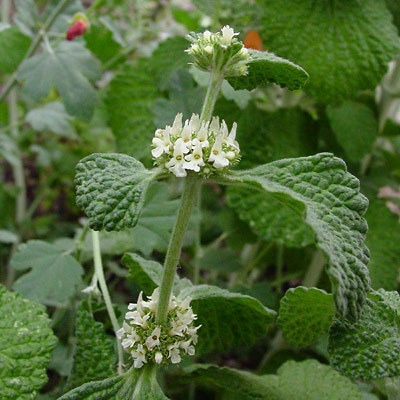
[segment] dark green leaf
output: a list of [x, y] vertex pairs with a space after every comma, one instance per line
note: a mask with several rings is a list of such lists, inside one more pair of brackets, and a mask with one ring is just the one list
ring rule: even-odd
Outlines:
[[28, 49], [30, 45], [30, 39], [19, 31], [16, 27], [12, 27], [8, 25], [0, 25], [0, 72], [5, 73], [10, 73], [14, 71], [22, 60]]
[[360, 90], [373, 89], [386, 72], [388, 63], [398, 53], [399, 47], [397, 31], [392, 22], [392, 18], [383, 0], [366, 0], [361, 3], [357, 0], [340, 0], [333, 2], [323, 2], [291, 0], [285, 2], [283, 7], [281, 0], [264, 0], [264, 22], [263, 37], [268, 48], [274, 52], [297, 63], [307, 70], [310, 76], [309, 84], [304, 89], [323, 102], [332, 103], [343, 99], [355, 97]]
[[115, 351], [114, 340], [106, 334], [102, 323], [95, 321], [92, 315], [88, 310], [86, 304], [82, 303], [78, 310], [76, 324], [76, 345], [74, 355], [73, 369], [68, 381], [67, 388], [70, 389], [91, 381], [105, 379], [111, 376], [115, 373], [116, 356]]
[[228, 80], [234, 89], [244, 89], [251, 90], [260, 86], [264, 86], [268, 84], [274, 83], [292, 90], [298, 89], [305, 85], [309, 77], [306, 71], [299, 66], [283, 58], [279, 57], [272, 53], [265, 51], [249, 50], [248, 73], [243, 76], [229, 78]]
[[156, 176], [155, 172], [149, 171], [138, 161], [133, 158], [123, 154], [91, 154], [80, 161], [77, 166], [76, 180], [77, 203], [85, 212], [89, 218], [90, 226], [96, 230], [120, 230], [126, 227], [132, 227], [136, 225], [145, 200], [146, 192], [150, 183]]
[[249, 296], [238, 293], [233, 293], [215, 286], [200, 285], [198, 286], [191, 286], [183, 289], [179, 295], [182, 299], [188, 297], [192, 299], [191, 304], [192, 309], [198, 316], [197, 324], [202, 326], [199, 331], [199, 342], [195, 350], [201, 353], [207, 353], [215, 351], [224, 351], [241, 346], [251, 346], [256, 340], [261, 338], [266, 335], [268, 326], [274, 321], [276, 312], [265, 307], [257, 300]]
[[400, 335], [399, 331], [400, 321], [400, 295], [396, 292], [387, 292], [381, 290], [378, 292], [374, 292], [369, 296], [358, 321], [354, 323], [337, 319], [331, 328], [328, 348], [332, 366], [343, 374], [353, 379], [359, 379], [368, 381], [388, 377], [400, 376]]
[[64, 305], [77, 291], [82, 285], [82, 278], [83, 270], [81, 265], [70, 255], [61, 251], [56, 247], [48, 243], [42, 241], [32, 240], [20, 246], [19, 250], [14, 255], [11, 261], [12, 267], [20, 271], [31, 269], [29, 272], [17, 279], [13, 286], [16, 291], [29, 298], [47, 305], [57, 306]]
[[282, 331], [285, 338], [292, 346], [299, 347], [306, 347], [316, 342], [322, 335], [327, 334], [334, 318], [335, 310], [333, 299], [331, 295], [320, 289], [314, 288], [297, 287], [286, 292], [280, 303], [279, 314], [277, 322]]
[[2, 399], [13, 400], [31, 400], [35, 398], [39, 390], [47, 381], [46, 369], [50, 359], [50, 354], [56, 343], [56, 339], [49, 327], [50, 322], [43, 306], [23, 298], [19, 295], [8, 291], [0, 284], [0, 324], [1, 328], [0, 341], [0, 363], [1, 367], [0, 382], [0, 391]]

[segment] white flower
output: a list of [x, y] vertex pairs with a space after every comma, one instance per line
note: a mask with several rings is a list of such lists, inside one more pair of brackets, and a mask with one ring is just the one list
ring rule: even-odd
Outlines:
[[230, 26], [226, 25], [221, 29], [222, 37], [222, 44], [226, 45], [230, 45], [234, 36], [238, 35], [238, 33], [235, 33], [233, 29]]
[[205, 32], [204, 30], [203, 37], [204, 39], [208, 41], [211, 39], [212, 33], [210, 31], [206, 30]]
[[155, 361], [157, 364], [161, 364], [163, 357], [162, 353], [160, 352], [156, 352], [155, 357], [154, 356]]
[[200, 143], [197, 143], [192, 153], [189, 154], [185, 156], [186, 163], [185, 166], [186, 169], [192, 170], [196, 172], [199, 172], [201, 167], [205, 165], [203, 158], [203, 154], [202, 147]]
[[182, 143], [184, 144], [184, 148], [182, 145], [181, 149], [185, 154], [189, 152], [192, 146], [192, 127], [189, 121], [186, 121], [181, 133]]
[[211, 54], [213, 53], [213, 47], [210, 45], [209, 45], [204, 48], [204, 49], [206, 53]]
[[194, 147], [200, 144], [202, 148], [204, 148], [209, 147], [208, 134], [208, 123], [203, 123], [201, 126], [201, 127], [197, 133], [196, 138], [195, 137], [192, 141]]
[[181, 360], [181, 358], [179, 348], [179, 344], [175, 343], [176, 344], [169, 345], [168, 348], [167, 347], [169, 353], [168, 356], [173, 364], [179, 363]]
[[134, 367], [137, 368], [141, 368], [145, 362], [146, 363], [147, 363], [146, 356], [146, 351], [143, 345], [141, 344], [139, 344], [136, 349], [131, 351], [132, 358], [134, 359]]
[[222, 148], [222, 135], [218, 135], [216, 139], [211, 151], [208, 161], [212, 162], [214, 167], [218, 169], [224, 168], [228, 166], [229, 165], [229, 161], [225, 153]]
[[174, 136], [179, 136], [182, 129], [182, 120], [183, 116], [182, 113], [178, 113], [175, 118], [171, 129], [171, 135]]
[[154, 347], [159, 346], [160, 342], [160, 339], [161, 329], [158, 325], [152, 332], [150, 336], [146, 339], [146, 345], [149, 350], [153, 349]]
[[175, 142], [174, 149], [173, 158], [168, 162], [164, 165], [169, 169], [169, 171], [173, 172], [175, 176], [180, 177], [184, 177], [188, 174], [187, 173], [184, 167], [185, 162], [184, 155], [184, 151], [187, 149], [181, 137]]
[[184, 350], [186, 354], [193, 355], [195, 354], [195, 348], [192, 344], [191, 346], [192, 341], [190, 338], [189, 340], [181, 342], [180, 343], [180, 347]]
[[187, 327], [180, 322], [182, 321], [178, 321], [174, 320], [172, 321], [171, 322], [171, 328], [169, 332], [168, 333], [169, 336], [178, 336], [180, 337], [184, 336], [184, 331], [185, 331]]
[[170, 132], [171, 128], [167, 127], [162, 133], [162, 139], [158, 137], [154, 137], [152, 140], [152, 144], [154, 148], [151, 152], [153, 156], [153, 157], [157, 158], [161, 156], [164, 153], [168, 153], [171, 145], [170, 136]]
[[239, 150], [239, 145], [236, 139], [237, 124], [235, 121], [232, 126], [231, 130], [226, 140], [226, 142], [228, 145], [233, 147]]

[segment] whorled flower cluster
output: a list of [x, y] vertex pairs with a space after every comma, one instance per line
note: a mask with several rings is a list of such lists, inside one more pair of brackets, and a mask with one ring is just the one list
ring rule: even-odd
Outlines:
[[237, 124], [234, 123], [230, 132], [224, 120], [220, 125], [219, 117], [214, 117], [211, 122], [201, 122], [200, 118], [197, 114], [193, 114], [189, 120], [182, 121], [182, 114], [177, 114], [172, 126], [168, 126], [164, 129], [159, 129], [155, 132], [155, 136], [152, 141], [152, 154], [157, 165], [163, 166], [178, 177], [183, 177], [187, 176], [187, 171], [193, 171], [204, 176], [208, 176], [216, 172], [223, 172], [228, 168], [238, 163], [240, 159], [240, 151], [238, 142], [236, 140], [236, 134]]
[[230, 26], [224, 26], [221, 30], [221, 32], [213, 33], [207, 30], [203, 33], [192, 33], [186, 37], [193, 43], [186, 51], [194, 58], [194, 63], [199, 69], [207, 71], [212, 69], [217, 69], [223, 72], [225, 77], [246, 75], [247, 71], [247, 63], [249, 59], [248, 51], [240, 41], [235, 37], [238, 35]]
[[130, 354], [134, 361], [134, 368], [141, 368], [145, 363], [152, 362], [159, 364], [165, 364], [169, 362], [174, 364], [179, 363], [184, 355], [194, 355], [198, 338], [197, 331], [201, 326], [195, 327], [193, 323], [197, 318], [190, 306], [190, 298], [180, 301], [174, 296], [172, 296], [169, 304], [167, 321], [165, 325], [159, 325], [156, 321], [156, 312], [158, 304], [159, 294], [159, 290], [157, 287], [147, 301], [143, 300], [142, 292], [140, 293], [136, 304], [130, 302], [122, 327], [117, 333], [118, 338], [121, 342], [123, 348]]

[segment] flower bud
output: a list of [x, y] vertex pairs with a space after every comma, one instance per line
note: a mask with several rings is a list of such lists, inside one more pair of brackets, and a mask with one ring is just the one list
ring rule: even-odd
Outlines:
[[79, 36], [81, 36], [85, 33], [89, 26], [89, 21], [85, 14], [81, 13], [77, 13], [70, 22], [70, 25], [67, 31], [66, 35], [66, 39], [70, 41]]

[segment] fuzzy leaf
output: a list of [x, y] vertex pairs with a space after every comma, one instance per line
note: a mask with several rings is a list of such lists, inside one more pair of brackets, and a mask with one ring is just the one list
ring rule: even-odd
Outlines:
[[97, 93], [90, 83], [100, 77], [100, 70], [98, 62], [84, 46], [78, 42], [62, 41], [52, 52], [46, 51], [26, 60], [21, 67], [19, 75], [19, 79], [24, 82], [24, 89], [33, 99], [37, 101], [47, 96], [53, 86], [57, 89], [69, 114], [76, 116], [84, 120], [89, 120], [92, 116], [95, 105], [97, 101]]
[[220, 367], [204, 364], [195, 364], [185, 370], [192, 381], [198, 382], [224, 390], [229, 395], [225, 399], [236, 400], [321, 400], [362, 400], [363, 398], [355, 385], [348, 379], [340, 375], [333, 369], [314, 360], [308, 360], [301, 362], [288, 361], [279, 369], [276, 375], [269, 375], [259, 376], [251, 373], [224, 367]]
[[14, 71], [22, 60], [29, 47], [30, 43], [30, 38], [21, 33], [16, 26], [12, 27], [9, 25], [0, 25], [0, 73], [10, 73]]
[[57, 306], [65, 304], [76, 292], [82, 285], [83, 268], [71, 255], [64, 253], [51, 244], [42, 241], [32, 240], [20, 246], [18, 252], [15, 253], [11, 261], [13, 268], [19, 271], [31, 269], [29, 272], [17, 279], [13, 286], [14, 290], [31, 299], [42, 303], [46, 305]]
[[46, 369], [50, 359], [50, 354], [56, 343], [56, 339], [49, 327], [50, 322], [43, 306], [23, 298], [19, 295], [8, 291], [0, 284], [0, 324], [1, 328], [0, 341], [0, 364], [1, 368], [0, 381], [0, 391], [2, 399], [13, 400], [33, 400], [36, 396], [38, 391], [47, 381]]
[[376, 138], [378, 131], [378, 121], [373, 111], [367, 106], [363, 104], [354, 102], [346, 102], [337, 107], [328, 107], [327, 114], [332, 128], [340, 144], [344, 149], [350, 160], [358, 161], [371, 151], [372, 146]]
[[310, 0], [292, 0], [286, 1], [283, 8], [281, 0], [263, 0], [264, 21], [263, 38], [269, 49], [305, 68], [310, 76], [309, 84], [304, 89], [323, 102], [330, 103], [353, 97], [361, 90], [374, 88], [387, 70], [388, 62], [392, 60], [399, 50], [397, 30], [393, 24], [391, 15], [387, 9], [384, 0], [366, 0], [362, 2], [355, 0], [340, 0], [332, 2], [317, 2]]
[[229, 83], [237, 90], [242, 89], [252, 90], [260, 86], [264, 86], [268, 84], [274, 83], [292, 90], [298, 89], [305, 85], [309, 77], [307, 73], [304, 69], [288, 60], [277, 56], [275, 54], [265, 51], [260, 51], [249, 49], [248, 51], [249, 57], [248, 68], [248, 72], [246, 75], [237, 77], [232, 77], [228, 79]]
[[294, 159], [285, 159], [260, 166], [250, 170], [239, 171], [226, 176], [222, 183], [247, 185], [251, 188], [267, 191], [284, 203], [288, 202], [299, 215], [303, 215], [305, 221], [314, 231], [318, 247], [324, 252], [328, 260], [327, 272], [331, 281], [337, 309], [344, 316], [351, 318], [357, 318], [364, 303], [366, 294], [369, 290], [369, 279], [367, 265], [369, 258], [368, 251], [364, 243], [364, 237], [368, 226], [362, 216], [365, 212], [368, 204], [367, 199], [359, 192], [359, 180], [347, 172], [345, 163], [341, 160], [328, 153], [321, 153], [313, 156]]
[[183, 298], [189, 297], [192, 299], [191, 306], [198, 317], [197, 324], [202, 326], [199, 331], [199, 342], [196, 349], [200, 353], [207, 353], [215, 351], [224, 351], [241, 346], [250, 346], [258, 339], [266, 335], [268, 326], [274, 321], [276, 312], [265, 307], [257, 300], [249, 296], [238, 293], [233, 293], [215, 286], [202, 285], [188, 287], [182, 290], [179, 296]]
[[120, 230], [126, 227], [132, 227], [136, 225], [145, 200], [146, 192], [150, 183], [155, 178], [155, 173], [148, 170], [138, 161], [133, 158], [123, 154], [108, 153], [110, 154], [91, 154], [80, 161], [76, 168], [77, 172], [75, 177], [77, 198], [77, 203], [85, 212], [89, 218], [91, 228], [95, 230]]
[[337, 319], [331, 328], [328, 349], [332, 366], [343, 374], [353, 379], [359, 379], [367, 381], [400, 375], [400, 335], [399, 331], [400, 321], [400, 295], [396, 292], [387, 292], [381, 290], [370, 295], [358, 321], [354, 323]]
[[400, 225], [398, 220], [398, 216], [391, 212], [381, 200], [372, 200], [370, 204], [366, 217], [369, 227], [366, 240], [366, 243], [371, 253], [371, 260], [368, 265], [371, 277], [372, 286], [376, 289], [381, 288], [388, 290], [396, 290], [398, 285], [397, 280], [399, 275], [400, 269], [399, 261], [400, 257], [400, 249], [399, 245], [400, 239]]
[[280, 303], [279, 314], [277, 322], [282, 331], [285, 338], [292, 346], [299, 347], [306, 347], [316, 342], [322, 335], [327, 334], [334, 318], [335, 310], [333, 299], [331, 295], [320, 289], [314, 288], [297, 287], [286, 292]]
[[75, 138], [76, 134], [71, 124], [72, 117], [67, 113], [63, 104], [59, 102], [51, 102], [29, 111], [26, 116], [26, 120], [32, 127], [35, 131], [46, 131], [69, 137]]
[[125, 64], [112, 80], [109, 87], [106, 102], [109, 113], [110, 120], [109, 122], [115, 136], [118, 150], [131, 155], [139, 159], [151, 159], [150, 146], [156, 128], [153, 122], [153, 106], [155, 99], [159, 96], [155, 80], [149, 71], [151, 67], [151, 62], [147, 59], [140, 59], [133, 64]]
[[76, 345], [74, 355], [73, 369], [67, 384], [68, 389], [76, 387], [88, 382], [107, 378], [115, 373], [116, 358], [113, 339], [105, 333], [103, 324], [95, 321], [92, 315], [88, 310], [86, 305], [83, 302], [78, 309], [76, 325]]

